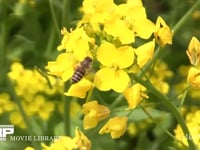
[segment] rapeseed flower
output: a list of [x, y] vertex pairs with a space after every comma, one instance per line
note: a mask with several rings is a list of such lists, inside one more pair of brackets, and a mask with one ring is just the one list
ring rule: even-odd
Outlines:
[[134, 39], [132, 42], [136, 41], [135, 40], [136, 35], [137, 36], [143, 39], [147, 39], [151, 36], [155, 29], [155, 26], [153, 22], [152, 22], [148, 19], [147, 18], [146, 12], [141, 0], [128, 0], [126, 4], [120, 4], [116, 9], [116, 14], [118, 14], [120, 19], [121, 17], [122, 19], [126, 24], [129, 29], [131, 29], [132, 32], [134, 32], [134, 36], [131, 37]]
[[200, 44], [199, 40], [195, 37], [191, 37], [193, 38], [191, 39], [189, 44], [188, 49], [186, 52], [187, 55], [189, 59], [191, 64], [195, 66], [199, 66], [200, 64]]
[[92, 89], [93, 88], [93, 84], [88, 80], [83, 78], [82, 80], [75, 84], [71, 85], [67, 92], [64, 93], [65, 95], [70, 96], [82, 98], [85, 98], [88, 91]]
[[46, 120], [50, 117], [51, 113], [54, 111], [54, 107], [55, 107], [54, 103], [50, 102], [47, 101], [44, 96], [40, 95], [36, 95], [33, 99], [30, 105], [28, 105], [27, 111], [28, 109], [29, 113], [33, 114], [37, 114], [41, 119]]
[[109, 119], [109, 121], [100, 129], [99, 134], [110, 133], [112, 138], [115, 139], [113, 138], [118, 138], [122, 136], [125, 132], [127, 127], [127, 122], [128, 118], [126, 117], [116, 117]]
[[48, 62], [48, 66], [47, 64], [46, 69], [50, 70], [49, 71], [49, 75], [50, 74], [60, 77], [63, 81], [65, 81], [69, 80], [72, 76], [74, 72], [74, 69], [76, 65], [78, 62], [75, 57], [73, 57], [75, 56], [70, 53], [63, 53], [61, 54], [57, 57], [56, 61], [52, 61]]
[[[63, 83], [59, 81], [55, 78], [52, 76], [47, 76], [47, 79], [48, 77], [50, 83], [46, 80], [46, 78], [37, 71], [35, 69], [33, 70], [29, 69], [25, 69], [21, 63], [16, 62], [11, 65], [11, 70], [8, 74], [8, 76], [11, 80], [13, 82], [14, 88], [19, 99], [27, 116], [30, 117], [34, 116], [38, 116], [40, 119], [45, 120], [49, 119], [49, 118], [55, 107], [55, 103], [53, 101], [49, 101], [47, 100], [47, 96], [52, 96], [59, 93], [63, 92]], [[15, 106], [9, 117], [11, 123], [18, 126], [22, 128], [25, 128], [26, 126], [22, 117], [18, 109], [17, 110], [17, 106], [13, 101], [13, 106]], [[50, 84], [55, 85], [50, 90], [49, 84]], [[11, 108], [9, 104], [7, 108]]]
[[167, 94], [168, 93], [170, 89], [170, 85], [169, 84], [166, 80], [171, 78], [173, 76], [173, 72], [169, 69], [166, 63], [160, 60], [159, 59], [154, 67], [154, 70], [152, 71], [147, 72], [147, 75], [150, 76], [150, 80], [153, 85], [161, 92], [164, 94]]
[[[161, 17], [158, 17], [156, 24], [147, 18], [146, 12], [141, 0], [127, 0], [127, 2], [119, 4], [115, 4], [113, 0], [84, 0], [82, 9], [83, 17], [78, 23], [76, 27], [68, 32], [64, 27], [61, 31], [63, 38], [58, 48], [59, 51], [64, 50], [57, 58], [57, 60], [48, 63], [47, 68], [50, 74], [58, 76], [65, 82], [71, 79], [76, 71], [75, 67], [81, 63], [86, 56], [91, 57], [93, 61], [92, 72], [94, 74], [91, 79], [86, 78], [84, 73], [80, 81], [70, 85], [69, 89], [64, 94], [71, 97], [85, 98], [88, 91], [92, 92], [93, 88], [97, 88], [100, 91], [109, 91], [113, 90], [114, 92], [123, 93], [128, 103], [130, 109], [134, 109], [143, 99], [149, 97], [145, 94], [146, 88], [137, 83], [132, 84], [128, 73], [136, 73], [140, 70], [153, 58], [155, 46], [155, 41], [162, 46], [172, 43], [172, 32], [169, 27]], [[96, 100], [83, 104], [83, 112], [84, 114], [83, 125], [85, 129], [93, 128], [102, 120], [109, 116], [110, 111], [106, 106], [100, 105]], [[118, 138], [125, 133], [127, 125], [128, 117], [121, 117], [117, 116], [112, 118], [103, 126], [99, 132], [101, 134], [110, 133], [112, 138]], [[164, 81], [165, 77], [160, 77], [160, 86], [165, 93], [167, 93], [169, 89], [168, 85]], [[151, 37], [154, 32], [155, 39]], [[91, 92], [87, 98], [91, 96]], [[81, 145], [82, 141], [78, 144]]]
[[169, 27], [163, 19], [163, 18], [159, 16], [157, 19], [156, 24], [156, 28], [154, 34], [156, 41], [159, 45], [163, 47], [167, 44], [170, 44], [171, 46], [172, 42], [172, 38], [173, 34]]
[[129, 105], [129, 109], [134, 109], [144, 98], [148, 98], [149, 97], [145, 94], [146, 88], [138, 83], [137, 83], [132, 86], [133, 87], [128, 88], [124, 91], [124, 95]]
[[98, 123], [100, 121], [108, 117], [110, 113], [110, 111], [108, 107], [101, 105], [99, 105], [97, 101], [93, 101], [86, 103], [83, 105], [83, 109], [82, 110], [85, 116], [84, 117], [83, 123], [84, 129], [89, 129], [95, 127]]
[[83, 60], [86, 56], [91, 56], [89, 49], [90, 44], [94, 44], [94, 39], [89, 37], [86, 33], [82, 26], [81, 28], [75, 28], [77, 29], [70, 32], [72, 33], [68, 33], [66, 29], [61, 30], [62, 35], [63, 33], [63, 38], [61, 43], [62, 44], [58, 46], [58, 50], [63, 50], [63, 49], [68, 53], [73, 53], [73, 55], [77, 57], [75, 58], [79, 60], [79, 61]]
[[76, 144], [75, 149], [86, 150], [90, 150], [91, 148], [91, 143], [89, 139], [77, 128], [75, 132], [76, 133], [76, 137], [75, 135], [74, 139], [76, 142]]
[[23, 129], [27, 127], [22, 117], [22, 116], [19, 111], [15, 111], [11, 113], [9, 117], [9, 119], [11, 123], [12, 124], [17, 126]]
[[135, 48], [135, 53], [137, 57], [137, 63], [141, 69], [149, 60], [153, 59], [152, 58], [154, 53], [155, 44], [154, 39], [153, 41], [146, 43], [140, 46], [136, 49]]
[[9, 94], [5, 93], [0, 93], [0, 115], [6, 112], [9, 112], [15, 109], [15, 105], [14, 104], [11, 100]]
[[199, 134], [200, 134], [199, 117], [200, 112], [197, 108], [197, 110], [195, 110], [187, 114], [186, 115], [186, 124], [190, 132], [190, 136], [189, 133], [187, 136], [187, 134], [185, 135], [182, 130], [180, 126], [181, 125], [177, 125], [176, 129], [174, 131], [176, 139], [177, 139], [182, 142], [185, 146], [188, 146], [188, 144], [187, 140], [193, 140], [197, 147], [198, 150], [200, 147]]
[[76, 143], [75, 142], [72, 138], [67, 136], [64, 136], [56, 140], [52, 143], [50, 144], [52, 145], [48, 146], [43, 143], [41, 144], [43, 149], [44, 150], [58, 150], [56, 149], [63, 150], [73, 150], [74, 147]]
[[194, 67], [191, 67], [189, 70], [187, 78], [187, 82], [193, 86], [194, 87], [200, 88], [200, 70]]
[[128, 46], [123, 46], [116, 48], [112, 43], [106, 42], [99, 47], [99, 48], [97, 52], [97, 58], [100, 63], [105, 67], [102, 68], [95, 74], [94, 81], [95, 86], [100, 90], [105, 91], [111, 90], [112, 89], [117, 92], [123, 92], [128, 85], [130, 80], [128, 74], [123, 70], [133, 64], [134, 58], [134, 51], [132, 47]]
[[73, 138], [66, 136], [64, 136], [60, 138], [59, 139], [54, 141], [50, 146], [48, 146], [43, 143], [41, 144], [43, 148], [43, 150], [72, 150], [76, 149], [83, 150], [90, 150], [91, 148], [91, 143], [89, 139], [77, 128], [76, 127], [75, 133], [75, 137]]

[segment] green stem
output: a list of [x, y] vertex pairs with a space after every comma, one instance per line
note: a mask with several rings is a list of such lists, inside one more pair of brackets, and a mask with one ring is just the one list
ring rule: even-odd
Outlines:
[[182, 98], [181, 98], [179, 106], [178, 105], [179, 111], [181, 109], [183, 104], [184, 104], [185, 100], [187, 94], [189, 89], [185, 90], [187, 91], [184, 91]]
[[53, 1], [51, 0], [49, 0], [50, 9], [52, 16], [53, 20], [57, 33], [60, 39], [61, 36], [60, 35], [60, 28], [58, 24], [58, 21], [57, 21], [55, 12], [53, 6]]
[[191, 16], [194, 11], [195, 10], [199, 7], [200, 3], [200, 0], [197, 0], [195, 3], [185, 14], [176, 24], [173, 28], [174, 35], [184, 24], [184, 23], [188, 22], [187, 21]]
[[[64, 104], [64, 114], [63, 118], [64, 122], [64, 129], [65, 135], [70, 136], [71, 133], [70, 132], [71, 127], [70, 120], [70, 114], [71, 106], [70, 108], [71, 101], [72, 100], [68, 97], [64, 95], [62, 96], [62, 100]], [[64, 92], [66, 89], [66, 85], [64, 88]]]
[[44, 77], [47, 82], [48, 85], [51, 90], [53, 87], [47, 74], [40, 69], [39, 67], [35, 66], [35, 70], [43, 77]]
[[62, 96], [65, 98], [63, 98], [64, 104], [64, 127], [65, 135], [70, 136], [70, 130], [71, 126], [70, 121], [70, 99], [67, 99], [66, 96]]
[[[191, 135], [188, 128], [187, 127], [185, 123], [185, 120], [184, 119], [179, 112], [176, 106], [172, 103], [171, 102], [168, 98], [155, 88], [149, 81], [145, 81], [138, 77], [137, 75], [132, 75], [134, 76], [134, 80], [138, 82], [144, 86], [151, 91], [154, 95], [158, 97], [170, 111], [174, 116], [180, 125], [183, 131], [184, 135]], [[187, 140], [189, 147], [189, 149], [192, 150], [196, 150], [195, 145], [193, 142], [194, 141], [189, 139]]]
[[[49, 59], [50, 55], [52, 57], [51, 49], [52, 51], [53, 49], [53, 47], [55, 40], [56, 35], [55, 37], [56, 33], [55, 35], [56, 31], [54, 27], [55, 26], [51, 26], [51, 30], [50, 35], [48, 39], [47, 45], [45, 51], [45, 55], [44, 53], [45, 58]], [[60, 36], [60, 33], [59, 34]]]
[[110, 107], [111, 111], [114, 107], [115, 109], [115, 105], [116, 107], [121, 101], [123, 97], [123, 94], [119, 94], [118, 96], [113, 102]]
[[[34, 132], [32, 130], [32, 123], [31, 125], [29, 118], [28, 120], [28, 116], [27, 116], [22, 104], [21, 101], [17, 95], [14, 89], [13, 85], [9, 79], [7, 77], [7, 83], [10, 93], [18, 108], [20, 112], [25, 123], [27, 128], [27, 133], [28, 131], [29, 135], [33, 137], [34, 136]], [[39, 144], [37, 142], [33, 141], [32, 140], [32, 145], [33, 145], [35, 149], [40, 150], [41, 148]]]
[[1, 86], [3, 82], [4, 82], [6, 78], [7, 66], [6, 51], [7, 40], [9, 31], [7, 30], [9, 30], [7, 22], [7, 12], [6, 5], [4, 1], [3, 1], [1, 2], [0, 3], [0, 8], [2, 15], [1, 13], [2, 18], [1, 19], [2, 21], [0, 23], [0, 73], [1, 77], [0, 80], [0, 84]]
[[85, 102], [86, 103], [90, 101], [92, 96], [93, 91], [93, 87], [92, 89], [90, 89], [87, 95]]
[[62, 19], [62, 26], [67, 26], [68, 23], [69, 25], [70, 19], [70, 8], [71, 0], [63, 0], [63, 4]]

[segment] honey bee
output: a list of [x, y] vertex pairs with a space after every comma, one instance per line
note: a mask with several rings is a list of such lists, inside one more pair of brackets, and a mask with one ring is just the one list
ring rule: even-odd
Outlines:
[[85, 57], [83, 61], [80, 62], [80, 64], [76, 69], [71, 79], [72, 83], [73, 84], [79, 82], [83, 77], [86, 73], [87, 70], [89, 69], [92, 62], [92, 58], [87, 56], [88, 57]]

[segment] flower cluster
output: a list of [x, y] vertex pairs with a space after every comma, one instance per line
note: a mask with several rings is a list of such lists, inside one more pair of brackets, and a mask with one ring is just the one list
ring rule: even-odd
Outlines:
[[190, 132], [190, 135], [185, 135], [182, 130], [180, 126], [181, 125], [177, 125], [176, 129], [174, 131], [176, 139], [180, 142], [182, 143], [179, 143], [179, 146], [184, 146], [182, 145], [188, 146], [188, 144], [187, 140], [193, 140], [196, 145], [198, 148], [199, 150], [200, 146], [200, 142], [199, 138], [200, 132], [199, 119], [200, 113], [199, 108], [189, 108], [193, 111], [190, 111], [190, 112], [186, 114], [185, 118], [186, 122], [186, 124]]
[[[60, 31], [63, 36], [61, 43], [58, 47], [58, 50], [62, 52], [55, 61], [49, 61], [46, 67], [49, 74], [57, 76], [69, 84], [69, 80], [75, 80], [76, 83], [71, 84], [68, 90], [63, 94], [70, 96], [81, 98], [85, 98], [89, 92], [90, 94], [95, 87], [99, 92], [104, 91], [109, 91], [123, 94], [129, 105], [128, 108], [133, 110], [143, 98], [148, 98], [145, 87], [131, 80], [131, 74], [136, 73], [140, 70], [152, 59], [156, 45], [157, 44], [163, 47], [167, 44], [172, 44], [172, 32], [163, 19], [160, 16], [155, 23], [148, 19], [141, 0], [127, 0], [127, 2], [118, 5], [113, 2], [113, 0], [84, 0], [82, 9], [83, 17], [77, 24], [76, 28], [68, 31], [65, 27]], [[105, 106], [101, 105], [96, 101], [91, 101], [83, 105], [83, 112], [85, 115], [83, 124], [85, 129], [94, 128], [98, 123], [98, 122], [108, 117], [111, 111]], [[124, 116], [117, 116], [110, 119], [99, 132], [100, 134], [111, 133], [112, 138], [117, 138], [124, 134], [126, 127], [128, 117]], [[88, 57], [92, 59], [92, 67], [88, 71], [88, 66], [86, 67]], [[163, 93], [167, 93], [168, 89], [167, 84], [163, 83], [161, 84]], [[161, 77], [160, 81], [164, 80], [165, 77]], [[136, 72], [134, 68], [138, 68]]]
[[[54, 141], [50, 146], [48, 146], [43, 143], [41, 144], [43, 149], [44, 150], [72, 150], [76, 149], [81, 150], [90, 150], [91, 148], [91, 143], [89, 139], [77, 128], [75, 132], [75, 137], [73, 138], [66, 136], [64, 136], [60, 138], [59, 139]], [[34, 148], [30, 147], [26, 147], [25, 150], [34, 150]]]
[[[187, 81], [192, 89], [191, 91], [190, 89], [190, 96], [193, 98], [199, 98], [199, 90], [198, 92], [200, 85], [200, 75], [199, 77], [200, 71], [199, 69], [200, 65], [200, 44], [199, 40], [195, 37], [191, 37], [193, 38], [191, 39], [187, 50], [186, 53], [192, 66], [184, 66], [180, 67], [179, 71], [182, 76], [185, 77], [187, 76]], [[199, 136], [200, 132], [199, 123], [199, 116], [200, 112], [198, 109], [200, 108], [192, 108], [191, 106], [190, 110], [193, 110], [188, 113], [185, 115], [186, 124], [190, 132], [190, 135], [184, 135], [184, 134], [180, 126], [181, 125], [177, 125], [176, 129], [174, 130], [176, 138], [179, 141], [181, 141], [182, 145], [188, 146], [187, 140], [193, 140], [195, 144], [196, 144], [198, 148], [200, 147]], [[179, 87], [183, 87], [187, 88], [187, 84], [183, 83], [180, 84], [176, 86]], [[187, 71], [189, 73], [186, 75]]]
[[[63, 38], [61, 43], [58, 47], [58, 50], [65, 50], [57, 57], [56, 61], [50, 61], [46, 67], [49, 71], [49, 73], [60, 77], [64, 82], [71, 79], [76, 69], [84, 59], [87, 56], [93, 58], [93, 72], [89, 73], [91, 78], [82, 77], [85, 78], [78, 83], [71, 86], [65, 94], [69, 96], [84, 98], [89, 90], [95, 87], [101, 91], [107, 91], [112, 90], [121, 93], [129, 86], [131, 82], [128, 72], [129, 68], [137, 65], [141, 68], [153, 57], [155, 45], [155, 41], [162, 46], [172, 43], [172, 32], [162, 18], [158, 17], [156, 24], [149, 20], [146, 15], [145, 9], [142, 4], [141, 0], [130, 0], [123, 4], [117, 5], [111, 0], [104, 0], [100, 2], [96, 0], [85, 0], [83, 3], [83, 18], [79, 22], [76, 28], [72, 29], [68, 32], [64, 27], [61, 31]], [[141, 45], [138, 45], [137, 38], [139, 38], [145, 42]], [[153, 33], [155, 39], [151, 37]]]
[[[35, 116], [37, 116], [43, 120], [48, 120], [48, 119], [55, 108], [55, 104], [51, 101], [49, 101], [54, 94], [62, 93], [63, 89], [63, 83], [59, 81], [55, 78], [51, 76], [48, 76], [49, 81], [53, 86], [52, 90], [49, 86], [48, 82], [38, 71], [34, 70], [24, 69], [23, 65], [17, 62], [12, 64], [11, 69], [11, 70], [8, 74], [8, 75], [12, 82], [13, 83], [16, 94], [20, 99], [23, 107], [28, 117]], [[6, 109], [4, 109], [2, 104], [2, 109], [11, 111], [10, 118], [11, 123], [15, 125], [22, 127], [20, 128], [25, 128], [26, 126], [20, 113], [17, 107], [12, 107], [16, 105], [13, 101], [9, 102], [8, 98], [5, 94], [1, 94], [1, 97], [4, 96], [4, 103], [7, 103]]]
[[[110, 116], [110, 111], [108, 107], [101, 105], [100, 106], [96, 100], [90, 102], [89, 102], [88, 102], [83, 105], [83, 112], [85, 116], [84, 117], [84, 129], [88, 129], [93, 128], [97, 126], [98, 122]], [[100, 129], [99, 134], [110, 133], [112, 138], [118, 138], [122, 136], [126, 130], [127, 123], [128, 119], [127, 117], [112, 117], [114, 118], [110, 118], [108, 122]]]

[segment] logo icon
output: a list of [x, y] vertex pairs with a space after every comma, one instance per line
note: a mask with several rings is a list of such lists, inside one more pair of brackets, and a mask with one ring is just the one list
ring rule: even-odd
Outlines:
[[14, 132], [14, 125], [0, 125], [0, 141], [6, 141], [6, 136], [10, 134], [13, 134]]

